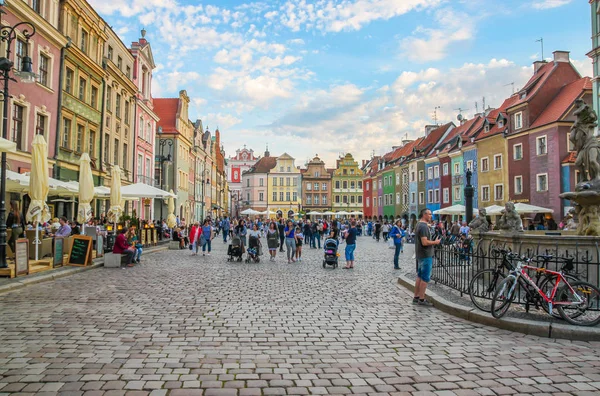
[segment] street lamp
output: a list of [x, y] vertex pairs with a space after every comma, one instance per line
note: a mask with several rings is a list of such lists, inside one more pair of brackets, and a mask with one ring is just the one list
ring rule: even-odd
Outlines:
[[[165, 163], [169, 164], [172, 160], [171, 154], [173, 143], [173, 141], [169, 139], [159, 139], [160, 156], [158, 156], [160, 163], [159, 183], [161, 189], [165, 190], [164, 183], [163, 183], [165, 178], [163, 177], [165, 165]], [[160, 201], [160, 220], [163, 221], [163, 210], [164, 202]], [[168, 153], [165, 157], [164, 150], [167, 145], [168, 147]], [[162, 133], [162, 127], [159, 127], [159, 133]]]
[[[0, 24], [0, 40], [6, 44], [6, 57], [0, 57], [0, 77], [3, 81], [3, 110], [2, 137], [8, 140], [9, 86], [9, 80], [17, 81], [9, 75], [11, 71], [20, 78], [21, 82], [28, 83], [35, 82], [36, 75], [32, 72], [32, 61], [27, 53], [21, 60], [21, 70], [13, 70], [14, 63], [10, 60], [11, 54], [12, 43], [17, 37], [17, 28], [20, 32], [20, 35], [23, 36], [28, 44], [31, 37], [35, 35], [36, 31], [35, 26], [29, 22], [20, 22], [13, 26]], [[2, 152], [1, 157], [0, 184], [0, 268], [7, 268], [6, 253], [7, 238], [6, 223], [6, 204], [5, 200], [6, 192], [6, 180], [7, 158], [6, 152]], [[2, 15], [6, 13], [2, 8], [5, 4], [2, 0], [0, 3], [0, 20]]]
[[[203, 178], [202, 183], [203, 188], [202, 191], [202, 211], [203, 221], [204, 219], [205, 202], [206, 192], [206, 184], [210, 184], [210, 178], [208, 178], [204, 179], [204, 175], [209, 174], [210, 174], [210, 170], [208, 169], [204, 169], [201, 173]], [[210, 189], [211, 195], [210, 194], [211, 202], [211, 206], [212, 204], [212, 189]], [[208, 213], [212, 213], [210, 209]]]

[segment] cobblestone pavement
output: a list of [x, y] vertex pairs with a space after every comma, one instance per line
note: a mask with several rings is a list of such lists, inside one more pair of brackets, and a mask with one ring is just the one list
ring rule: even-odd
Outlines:
[[[274, 264], [264, 257], [260, 264], [226, 263], [224, 243], [216, 239], [212, 256], [191, 257], [189, 251], [168, 251], [146, 256], [142, 265], [129, 269], [99, 269], [36, 285], [0, 296], [0, 393], [87, 395], [167, 395], [403, 394], [470, 395], [546, 394], [598, 395], [600, 391], [600, 343], [575, 342], [526, 336], [475, 324], [444, 314], [433, 308], [412, 306], [410, 293], [397, 287], [391, 261], [393, 251], [369, 238], [359, 237], [355, 270], [337, 269], [322, 269], [322, 251], [305, 249], [302, 263], [289, 264], [280, 256]], [[407, 270], [414, 266], [411, 245], [403, 256], [403, 267]]]

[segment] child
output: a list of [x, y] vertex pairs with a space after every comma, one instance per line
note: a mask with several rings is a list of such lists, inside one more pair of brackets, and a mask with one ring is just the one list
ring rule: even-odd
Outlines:
[[295, 237], [296, 235], [296, 250], [295, 254], [296, 258], [296, 261], [301, 262], [302, 252], [302, 246], [304, 238], [302, 231], [300, 227], [297, 227]]

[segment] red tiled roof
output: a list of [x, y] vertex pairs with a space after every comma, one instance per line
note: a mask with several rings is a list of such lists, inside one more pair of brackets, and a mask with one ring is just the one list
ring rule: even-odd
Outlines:
[[471, 142], [472, 137], [473, 139], [477, 137], [481, 130], [482, 132], [485, 119], [484, 117], [479, 116], [478, 115], [477, 120], [473, 126], [466, 134], [463, 139], [463, 147], [467, 147], [473, 145], [474, 143], [475, 142]]
[[586, 89], [592, 90], [591, 78], [587, 77], [584, 77], [569, 84], [563, 87], [556, 96], [537, 118], [531, 126], [533, 128], [559, 121], [571, 107], [576, 99], [580, 97], [584, 93]]
[[[515, 105], [525, 102], [529, 100], [537, 93], [539, 89], [549, 77], [556, 68], [561, 67], [562, 64], [567, 65], [567, 63], [563, 62], [549, 62], [544, 65], [534, 74], [520, 91], [515, 95], [518, 98], [508, 107]], [[526, 96], [521, 99], [520, 97], [523, 92], [526, 92]]]
[[497, 135], [503, 132], [507, 127], [506, 123], [501, 127], [496, 123], [499, 114], [505, 115], [506, 109], [514, 105], [519, 99], [518, 94], [515, 94], [505, 100], [500, 107], [490, 112], [486, 118], [490, 125], [493, 125], [488, 132], [483, 131], [477, 136], [475, 140], [477, 141]]
[[278, 157], [272, 157], [268, 156], [270, 157], [263, 157], [256, 162], [246, 173], [266, 173], [268, 172], [276, 166], [277, 158]]
[[419, 143], [418, 149], [421, 150], [423, 155], [427, 155], [434, 147], [434, 146], [440, 139], [451, 125], [455, 125], [451, 122], [438, 127], [431, 132]]
[[569, 152], [562, 162], [563, 164], [570, 163], [575, 163], [577, 155], [577, 153], [573, 151], [574, 152]]
[[159, 117], [158, 127], [162, 127], [162, 133], [177, 133], [176, 124], [177, 115], [179, 103], [179, 98], [154, 98], [153, 101], [154, 107], [154, 111]]

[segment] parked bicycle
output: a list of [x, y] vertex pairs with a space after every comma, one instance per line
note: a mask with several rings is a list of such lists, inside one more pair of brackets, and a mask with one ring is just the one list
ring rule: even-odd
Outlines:
[[[527, 301], [537, 303], [539, 301], [548, 313], [552, 313], [556, 309], [561, 318], [572, 324], [586, 326], [594, 326], [600, 323], [600, 290], [593, 285], [586, 282], [578, 281], [569, 282], [563, 271], [555, 271], [528, 265], [533, 260], [524, 258], [518, 261], [516, 266], [502, 282], [497, 286], [491, 305], [491, 313], [496, 318], [500, 318], [505, 315], [514, 299], [519, 287], [526, 293]], [[536, 271], [536, 273], [548, 274], [554, 282], [544, 292], [529, 275], [527, 271]], [[565, 264], [565, 270], [572, 270], [573, 264]]]
[[[505, 249], [493, 249], [492, 254], [497, 257], [502, 256], [502, 258], [494, 268], [488, 268], [478, 271], [472, 278], [469, 284], [469, 295], [472, 302], [477, 308], [486, 312], [491, 312], [491, 301], [498, 285], [506, 278], [506, 274], [515, 269], [511, 261], [521, 259], [518, 254]], [[546, 293], [556, 284], [556, 277], [549, 272], [544, 272], [538, 271], [536, 274], [535, 283], [537, 287]], [[564, 277], [571, 282], [579, 281], [578, 274], [572, 273], [574, 258], [570, 257], [565, 258], [557, 258], [556, 261], [563, 263], [561, 269]], [[546, 268], [550, 262], [555, 258], [551, 255], [538, 255], [536, 260], [542, 263], [542, 267]], [[541, 298], [534, 301], [526, 300], [526, 311], [528, 312], [532, 302], [536, 308], [542, 307], [548, 313], [547, 305], [541, 303]], [[554, 317], [560, 318], [559, 314], [556, 310], [551, 313]]]

